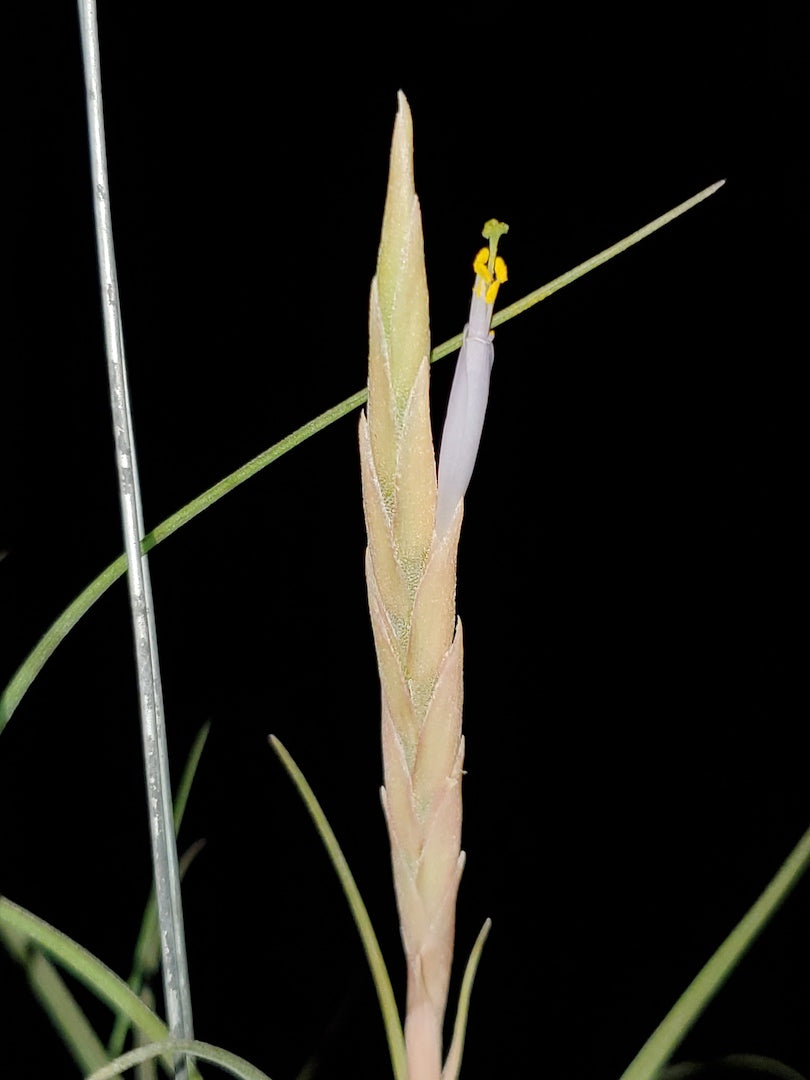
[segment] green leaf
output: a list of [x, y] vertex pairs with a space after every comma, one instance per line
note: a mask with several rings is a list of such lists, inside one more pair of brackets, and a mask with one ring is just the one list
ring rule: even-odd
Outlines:
[[[153, 888], [147, 902], [133, 956], [133, 966], [127, 984], [134, 993], [140, 995], [145, 982], [158, 971], [160, 963], [160, 949], [156, 899]], [[124, 1013], [118, 1013], [107, 1047], [108, 1055], [114, 1056], [121, 1053], [130, 1025], [130, 1017]], [[205, 845], [205, 841], [201, 840], [191, 846], [180, 859], [179, 865], [181, 882], [190, 865]]]
[[460, 1069], [466, 1033], [467, 1019], [472, 988], [481, 954], [491, 926], [491, 920], [487, 918], [475, 942], [466, 966], [459, 997], [452, 1042], [442, 1074], [442, 1080], [457, 1080]]
[[[68, 936], [35, 915], [4, 897], [0, 897], [0, 925], [27, 936], [88, 987], [98, 997], [117, 1011], [126, 1015], [132, 1024], [153, 1041], [165, 1041], [168, 1036], [168, 1028], [160, 1018], [146, 1006], [130, 988], [102, 962]], [[166, 1064], [171, 1067], [171, 1057], [165, 1057]]]
[[[141, 551], [145, 554], [231, 491], [295, 447], [361, 405], [366, 400], [367, 392], [362, 390], [315, 418], [227, 476], [165, 520], [145, 536], [141, 543]], [[125, 573], [127, 564], [126, 555], [121, 555], [102, 571], [71, 603], [53, 623], [23, 662], [6, 687], [0, 699], [0, 732], [2, 732], [32, 683], [54, 651], [81, 618], [118, 578]]]
[[31, 947], [27, 935], [0, 924], [0, 936], [9, 952], [24, 969], [32, 992], [55, 1027], [76, 1063], [83, 1073], [97, 1068], [109, 1061], [109, 1055], [55, 966], [35, 947]]
[[408, 1080], [407, 1060], [403, 1033], [390, 978], [369, 915], [339, 844], [310, 786], [289, 753], [277, 738], [271, 735], [269, 741], [284, 766], [302, 798], [328, 853], [347, 899], [365, 951], [375, 985], [384, 1021], [395, 1080]]
[[220, 1047], [196, 1040], [163, 1040], [131, 1050], [88, 1076], [85, 1080], [111, 1080], [124, 1070], [157, 1057], [185, 1053], [199, 1059], [218, 1066], [241, 1080], [271, 1080], [268, 1075], [246, 1060]]
[[654, 1080], [697, 1019], [724, 983], [747, 950], [795, 885], [810, 863], [810, 829], [807, 830], [764, 891], [694, 979], [647, 1041], [622, 1075], [621, 1080]]
[[[127, 983], [135, 993], [140, 993], [144, 981], [157, 970], [160, 960], [159, 936], [156, 901], [153, 887], [146, 905], [133, 956], [133, 966]], [[174, 802], [174, 821], [175, 835], [179, 832], [191, 788], [211, 725], [207, 722], [200, 729], [187, 759]], [[121, 1053], [129, 1026], [127, 1015], [118, 1014], [108, 1045], [109, 1053], [114, 1056]], [[204, 841], [196, 841], [180, 859], [180, 880], [182, 881], [188, 868], [204, 845]]]
[[[141, 542], [141, 553], [146, 553], [231, 491], [295, 447], [363, 404], [368, 396], [364, 388], [296, 430], [227, 476], [158, 525]], [[61, 642], [86, 612], [126, 570], [126, 555], [121, 555], [92, 581], [56, 620], [22, 663], [0, 697], [0, 732], [2, 732], [38, 673]], [[714, 193], [726, 181], [719, 181], [615, 244], [537, 289], [496, 314], [492, 321], [493, 328], [501, 325], [648, 236]], [[461, 348], [463, 334], [459, 334], [431, 350], [431, 363]]]
[[[82, 1011], [68, 987], [50, 961], [36, 948], [28, 947], [33, 937], [3, 924], [0, 917], [0, 935], [10, 952], [25, 969], [33, 992], [59, 1033], [77, 1064], [85, 1071], [98, 1068], [120, 1053], [132, 1020], [128, 1013], [119, 1010], [109, 1046], [106, 1050]], [[140, 992], [144, 979], [154, 972], [159, 964], [159, 946], [155, 898], [153, 889], [144, 914], [136, 949], [133, 969], [128, 985], [136, 995]], [[174, 806], [175, 831], [179, 830], [210, 725], [204, 724], [197, 735], [180, 781]], [[199, 841], [189, 849], [180, 861], [181, 879], [205, 842]]]

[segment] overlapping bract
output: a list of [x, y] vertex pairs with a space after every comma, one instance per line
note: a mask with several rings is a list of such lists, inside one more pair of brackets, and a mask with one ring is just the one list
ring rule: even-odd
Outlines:
[[392, 147], [389, 183], [377, 271], [371, 290], [368, 415], [360, 423], [363, 494], [368, 536], [366, 565], [369, 601], [382, 689], [383, 803], [390, 836], [394, 879], [409, 976], [405, 1030], [410, 1080], [440, 1080], [442, 1064], [442, 1030], [453, 951], [456, 897], [463, 864], [461, 851], [462, 695], [462, 634], [455, 615], [456, 556], [462, 509], [460, 501], [444, 535], [435, 537], [436, 473], [429, 413], [429, 321], [420, 209], [413, 182], [411, 116], [405, 97], [401, 94]]

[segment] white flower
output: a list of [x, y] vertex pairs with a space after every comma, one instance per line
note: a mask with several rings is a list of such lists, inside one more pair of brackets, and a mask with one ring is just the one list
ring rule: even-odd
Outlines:
[[490, 241], [490, 246], [480, 249], [473, 265], [476, 274], [469, 316], [450, 394], [440, 449], [436, 517], [436, 535], [439, 540], [448, 529], [463, 498], [472, 474], [480, 442], [489, 393], [490, 375], [494, 358], [493, 333], [490, 329], [494, 302], [500, 285], [508, 279], [505, 261], [496, 254], [499, 237], [508, 230], [508, 226], [493, 219], [485, 225], [482, 235]]

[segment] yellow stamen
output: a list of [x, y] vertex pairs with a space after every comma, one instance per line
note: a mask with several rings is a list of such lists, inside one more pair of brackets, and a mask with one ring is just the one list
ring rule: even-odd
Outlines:
[[479, 298], [483, 298], [489, 306], [494, 303], [500, 285], [508, 280], [507, 270], [505, 262], [501, 257], [496, 255], [498, 242], [501, 235], [508, 231], [509, 226], [494, 219], [492, 219], [485, 224], [481, 234], [490, 241], [490, 246], [480, 249], [472, 265], [477, 276], [475, 288], [475, 295]]
[[508, 276], [506, 264], [502, 257], [497, 256], [494, 261], [494, 280], [489, 279], [489, 284], [485, 294], [485, 302], [490, 305], [494, 303], [500, 285], [508, 280]]
[[489, 268], [488, 263], [490, 255], [490, 251], [488, 247], [481, 248], [474, 259], [473, 268], [477, 275], [484, 279], [488, 283], [493, 282], [493, 276]]

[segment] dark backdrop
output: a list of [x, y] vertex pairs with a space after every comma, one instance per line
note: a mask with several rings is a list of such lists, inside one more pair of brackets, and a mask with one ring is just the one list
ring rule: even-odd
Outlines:
[[[727, 187], [686, 217], [498, 332], [491, 405], [461, 542], [458, 600], [466, 631], [465, 873], [459, 900], [457, 973], [485, 916], [494, 920], [473, 996], [464, 1077], [616, 1078], [701, 964], [754, 900], [810, 821], [798, 653], [800, 537], [799, 320], [806, 288], [791, 264], [807, 244], [804, 27], [670, 11], [629, 15], [569, 8], [563, 17], [509, 2], [488, 6], [268, 8], [100, 4], [113, 216], [146, 516], [150, 527], [250, 457], [364, 384], [368, 288], [376, 257], [397, 88], [412, 106], [435, 343], [462, 329], [482, 222], [493, 215], [509, 222], [507, 304], [723, 176]], [[203, 721], [213, 726], [180, 840], [208, 840], [186, 882], [185, 903], [197, 1035], [243, 1054], [282, 1080], [318, 1052], [324, 1079], [388, 1076], [381, 1022], [359, 942], [325, 854], [265, 737], [275, 731], [298, 760], [330, 815], [376, 924], [397, 988], [404, 980], [379, 800], [378, 692], [363, 583], [363, 535], [354, 414], [276, 463], [158, 548], [151, 557], [174, 775]], [[80, 56], [74, 10], [29, 4], [14, 16], [6, 204], [13, 281], [2, 370], [1, 679], [4, 683], [57, 614], [121, 549], [95, 268]], [[73, 631], [37, 680], [0, 740], [0, 882], [7, 895], [58, 925], [125, 975], [150, 876], [126, 591], [120, 581]], [[687, 1039], [682, 1057], [745, 1051], [775, 1056], [810, 1074], [809, 882], [802, 884]], [[71, 1077], [73, 1068], [14, 965], [0, 954], [4, 1077]], [[434, 413], [440, 425], [453, 362], [434, 369]]]

